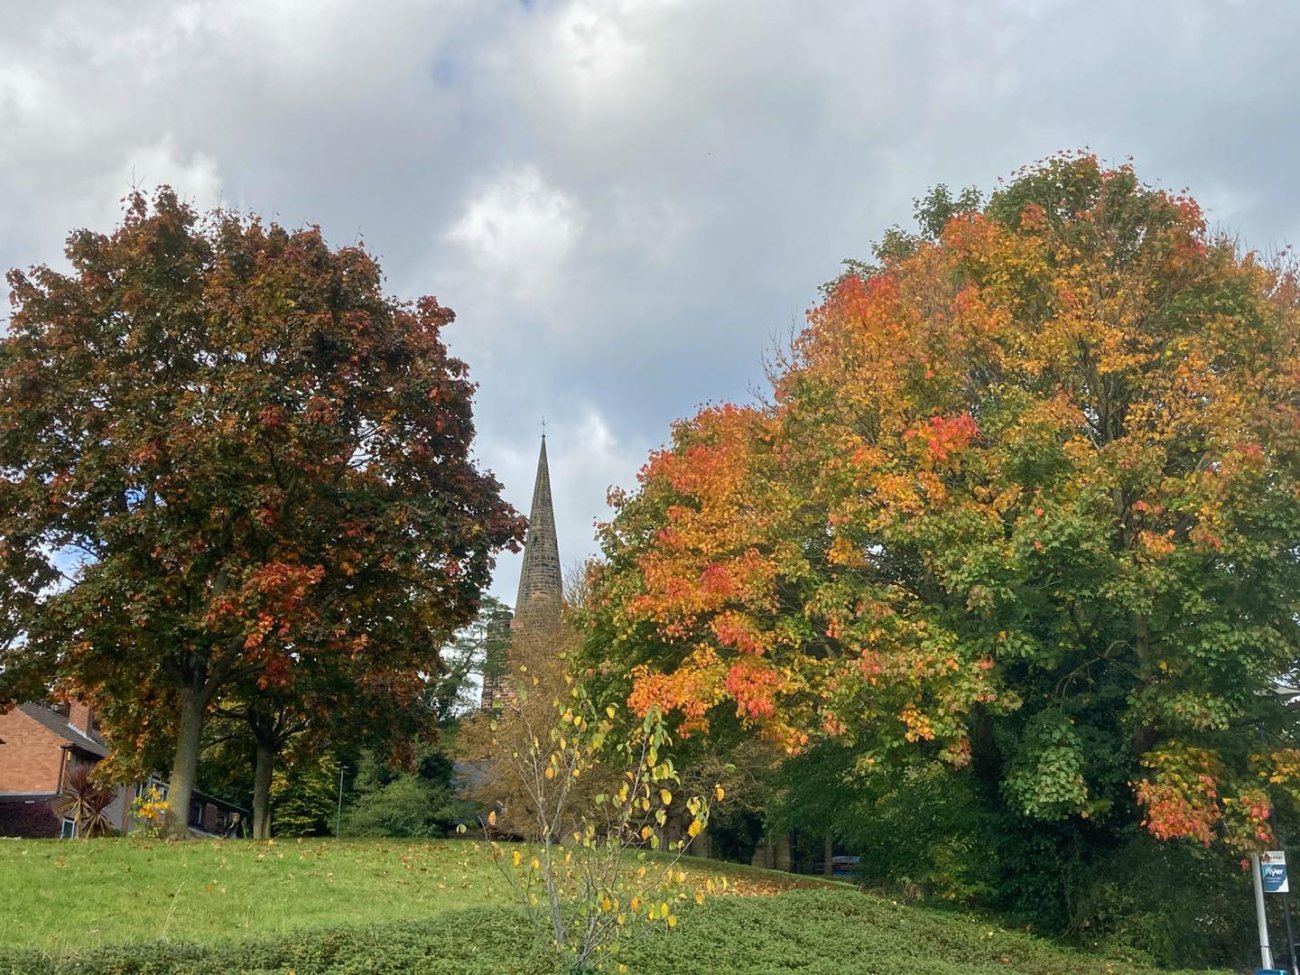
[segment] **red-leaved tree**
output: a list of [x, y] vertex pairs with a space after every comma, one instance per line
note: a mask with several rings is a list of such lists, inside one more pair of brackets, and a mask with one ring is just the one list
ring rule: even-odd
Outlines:
[[[408, 304], [385, 297], [379, 266], [360, 245], [331, 249], [316, 227], [293, 231], [225, 211], [201, 216], [164, 187], [150, 200], [137, 193], [128, 198], [123, 224], [109, 235], [79, 230], [67, 242], [71, 274], [43, 267], [9, 274], [13, 313], [0, 346], [0, 610], [0, 697], [37, 693], [52, 677], [94, 702], [117, 746], [119, 765], [148, 765], [163, 745], [171, 756], [171, 834], [183, 834], [205, 718], [220, 693], [272, 693], [280, 705], [300, 688], [306, 702], [339, 698], [338, 681], [363, 680], [384, 690], [365, 699], [408, 699], [437, 667], [437, 647], [473, 614], [496, 552], [519, 541], [523, 522], [499, 496], [499, 484], [470, 461], [472, 388], [463, 363], [449, 356], [440, 337], [453, 314], [430, 296]], [[352, 718], [384, 722], [385, 708]]]

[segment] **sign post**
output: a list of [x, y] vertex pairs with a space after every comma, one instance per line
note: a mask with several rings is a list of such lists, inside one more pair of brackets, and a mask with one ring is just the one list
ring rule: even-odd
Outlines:
[[1289, 893], [1289, 886], [1285, 851], [1269, 851], [1260, 855], [1261, 873], [1263, 889], [1265, 893]]
[[1250, 856], [1257, 918], [1257, 922], [1262, 966], [1263, 970], [1273, 970], [1273, 964], [1265, 912], [1264, 889], [1260, 854], [1252, 853]]
[[1265, 913], [1265, 894], [1283, 894], [1282, 900], [1287, 923], [1289, 948], [1288, 957], [1292, 975], [1296, 975], [1296, 961], [1294, 957], [1294, 938], [1292, 934], [1289, 907], [1286, 896], [1289, 892], [1289, 881], [1285, 851], [1269, 851], [1251, 855], [1252, 871], [1263, 968], [1258, 970], [1256, 974], [1282, 972], [1282, 969], [1274, 969]]
[[1259, 855], [1262, 887], [1265, 894], [1281, 894], [1286, 923], [1289, 949], [1288, 956], [1291, 972], [1295, 975], [1297, 970], [1294, 956], [1294, 943], [1288, 899], [1285, 895], [1289, 894], [1289, 880], [1285, 851], [1268, 851]]

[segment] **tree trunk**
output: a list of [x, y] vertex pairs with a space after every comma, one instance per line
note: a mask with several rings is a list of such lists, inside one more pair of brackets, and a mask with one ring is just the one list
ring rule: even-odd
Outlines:
[[773, 868], [785, 872], [790, 872], [792, 863], [791, 848], [791, 833], [783, 832], [775, 838], [773, 861]]
[[270, 799], [271, 785], [275, 754], [270, 747], [258, 740], [256, 749], [253, 802], [253, 838], [259, 840], [269, 840], [271, 836], [271, 816]]
[[824, 848], [824, 853], [823, 874], [828, 877], [833, 876], [834, 870], [834, 843], [832, 834], [829, 832], [825, 835]]
[[185, 687], [180, 692], [181, 707], [180, 720], [168, 792], [168, 810], [164, 835], [172, 839], [188, 839], [188, 820], [200, 749], [202, 728], [207, 699], [201, 688]]
[[706, 826], [689, 844], [688, 851], [690, 855], [705, 858], [712, 858], [713, 854], [711, 835], [709, 830]]

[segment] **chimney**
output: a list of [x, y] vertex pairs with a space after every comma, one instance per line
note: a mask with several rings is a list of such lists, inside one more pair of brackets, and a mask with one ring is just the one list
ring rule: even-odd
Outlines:
[[70, 698], [69, 703], [69, 709], [68, 722], [70, 726], [88, 735], [93, 732], [93, 712], [89, 705], [78, 698]]

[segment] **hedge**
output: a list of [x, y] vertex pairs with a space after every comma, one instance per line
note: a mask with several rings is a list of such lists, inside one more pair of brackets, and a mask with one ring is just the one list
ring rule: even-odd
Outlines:
[[[801, 890], [770, 897], [719, 897], [687, 913], [675, 932], [656, 934], [628, 947], [619, 957], [634, 975], [787, 975], [795, 971], [809, 975], [1101, 975], [1145, 975], [1156, 971], [1134, 959], [1110, 958], [1075, 952], [1025, 934], [1003, 930], [965, 915], [901, 905], [850, 890]], [[273, 938], [201, 946], [164, 942], [141, 943], [53, 955], [30, 950], [0, 950], [0, 975], [407, 975], [538, 975], [550, 971], [545, 953], [535, 947], [527, 921], [509, 908], [474, 908], [423, 921], [301, 931]]]

